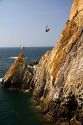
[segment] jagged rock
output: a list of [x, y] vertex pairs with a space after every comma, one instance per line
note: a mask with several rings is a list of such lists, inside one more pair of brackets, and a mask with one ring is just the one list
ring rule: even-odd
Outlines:
[[38, 61], [36, 60], [31, 60], [28, 64], [29, 66], [33, 66], [38, 64]]
[[35, 85], [33, 94], [34, 98], [38, 103], [41, 107], [41, 111], [47, 116], [48, 120], [52, 121], [60, 121], [60, 119], [66, 119], [70, 124], [71, 119], [75, 116], [77, 117], [79, 115], [78, 119], [76, 119], [80, 124], [83, 124], [83, 113], [79, 113], [83, 111], [83, 0], [74, 0], [73, 3], [70, 16], [68, 21], [67, 22], [65, 27], [57, 44], [51, 51], [46, 53], [41, 59], [37, 67], [34, 81]]
[[10, 67], [9, 69], [3, 78], [2, 83], [4, 87], [11, 88], [19, 88], [26, 89], [30, 88], [31, 82], [33, 77], [32, 73], [31, 73], [29, 68], [28, 67], [28, 66], [25, 62], [25, 56], [24, 58], [23, 54], [20, 54], [18, 57]]

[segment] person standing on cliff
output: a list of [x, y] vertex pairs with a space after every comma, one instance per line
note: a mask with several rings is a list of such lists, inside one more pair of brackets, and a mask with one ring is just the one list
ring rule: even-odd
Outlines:
[[22, 44], [20, 48], [21, 50], [21, 54], [24, 54], [24, 50], [25, 48]]

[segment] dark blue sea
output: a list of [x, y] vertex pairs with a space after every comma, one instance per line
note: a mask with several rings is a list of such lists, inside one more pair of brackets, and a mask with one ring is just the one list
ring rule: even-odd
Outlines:
[[[24, 93], [20, 91], [13, 91], [12, 89], [12, 91], [5, 88], [2, 88], [0, 85], [0, 125], [49, 125], [48, 123], [44, 121], [41, 113], [39, 113], [35, 107], [31, 97], [31, 94], [27, 93]], [[0, 78], [2, 78], [8, 69], [11, 64], [13, 63], [14, 59], [10, 57], [17, 57], [19, 54], [21, 50], [19, 49], [21, 48], [0, 48]], [[29, 48], [25, 48], [24, 52], [26, 57], [27, 57], [27, 62], [31, 60], [40, 60], [41, 56], [47, 51], [53, 48], [51, 47], [31, 47]]]

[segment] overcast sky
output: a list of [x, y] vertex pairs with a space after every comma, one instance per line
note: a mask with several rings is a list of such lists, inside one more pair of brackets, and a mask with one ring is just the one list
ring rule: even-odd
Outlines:
[[[0, 0], [0, 47], [12, 47], [19, 46], [22, 44], [26, 46], [54, 46], [57, 41], [58, 41], [60, 34], [63, 29], [66, 22], [69, 16], [70, 10], [72, 4], [72, 0]], [[47, 34], [45, 31], [44, 32], [46, 24], [47, 26], [48, 24], [51, 29]]]

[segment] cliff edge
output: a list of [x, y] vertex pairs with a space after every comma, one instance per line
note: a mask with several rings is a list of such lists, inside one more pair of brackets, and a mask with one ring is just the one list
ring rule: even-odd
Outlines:
[[68, 124], [75, 125], [82, 125], [83, 123], [83, 0], [74, 0], [73, 3], [71, 10], [70, 16], [60, 37], [59, 41], [58, 41], [56, 46], [53, 48], [51, 52], [47, 52], [41, 59], [39, 63], [37, 68], [35, 77], [34, 81], [35, 85], [33, 94], [34, 98], [41, 108], [41, 110], [45, 116], [46, 117], [47, 115], [48, 120], [57, 122], [58, 125], [59, 121], [68, 121]]

